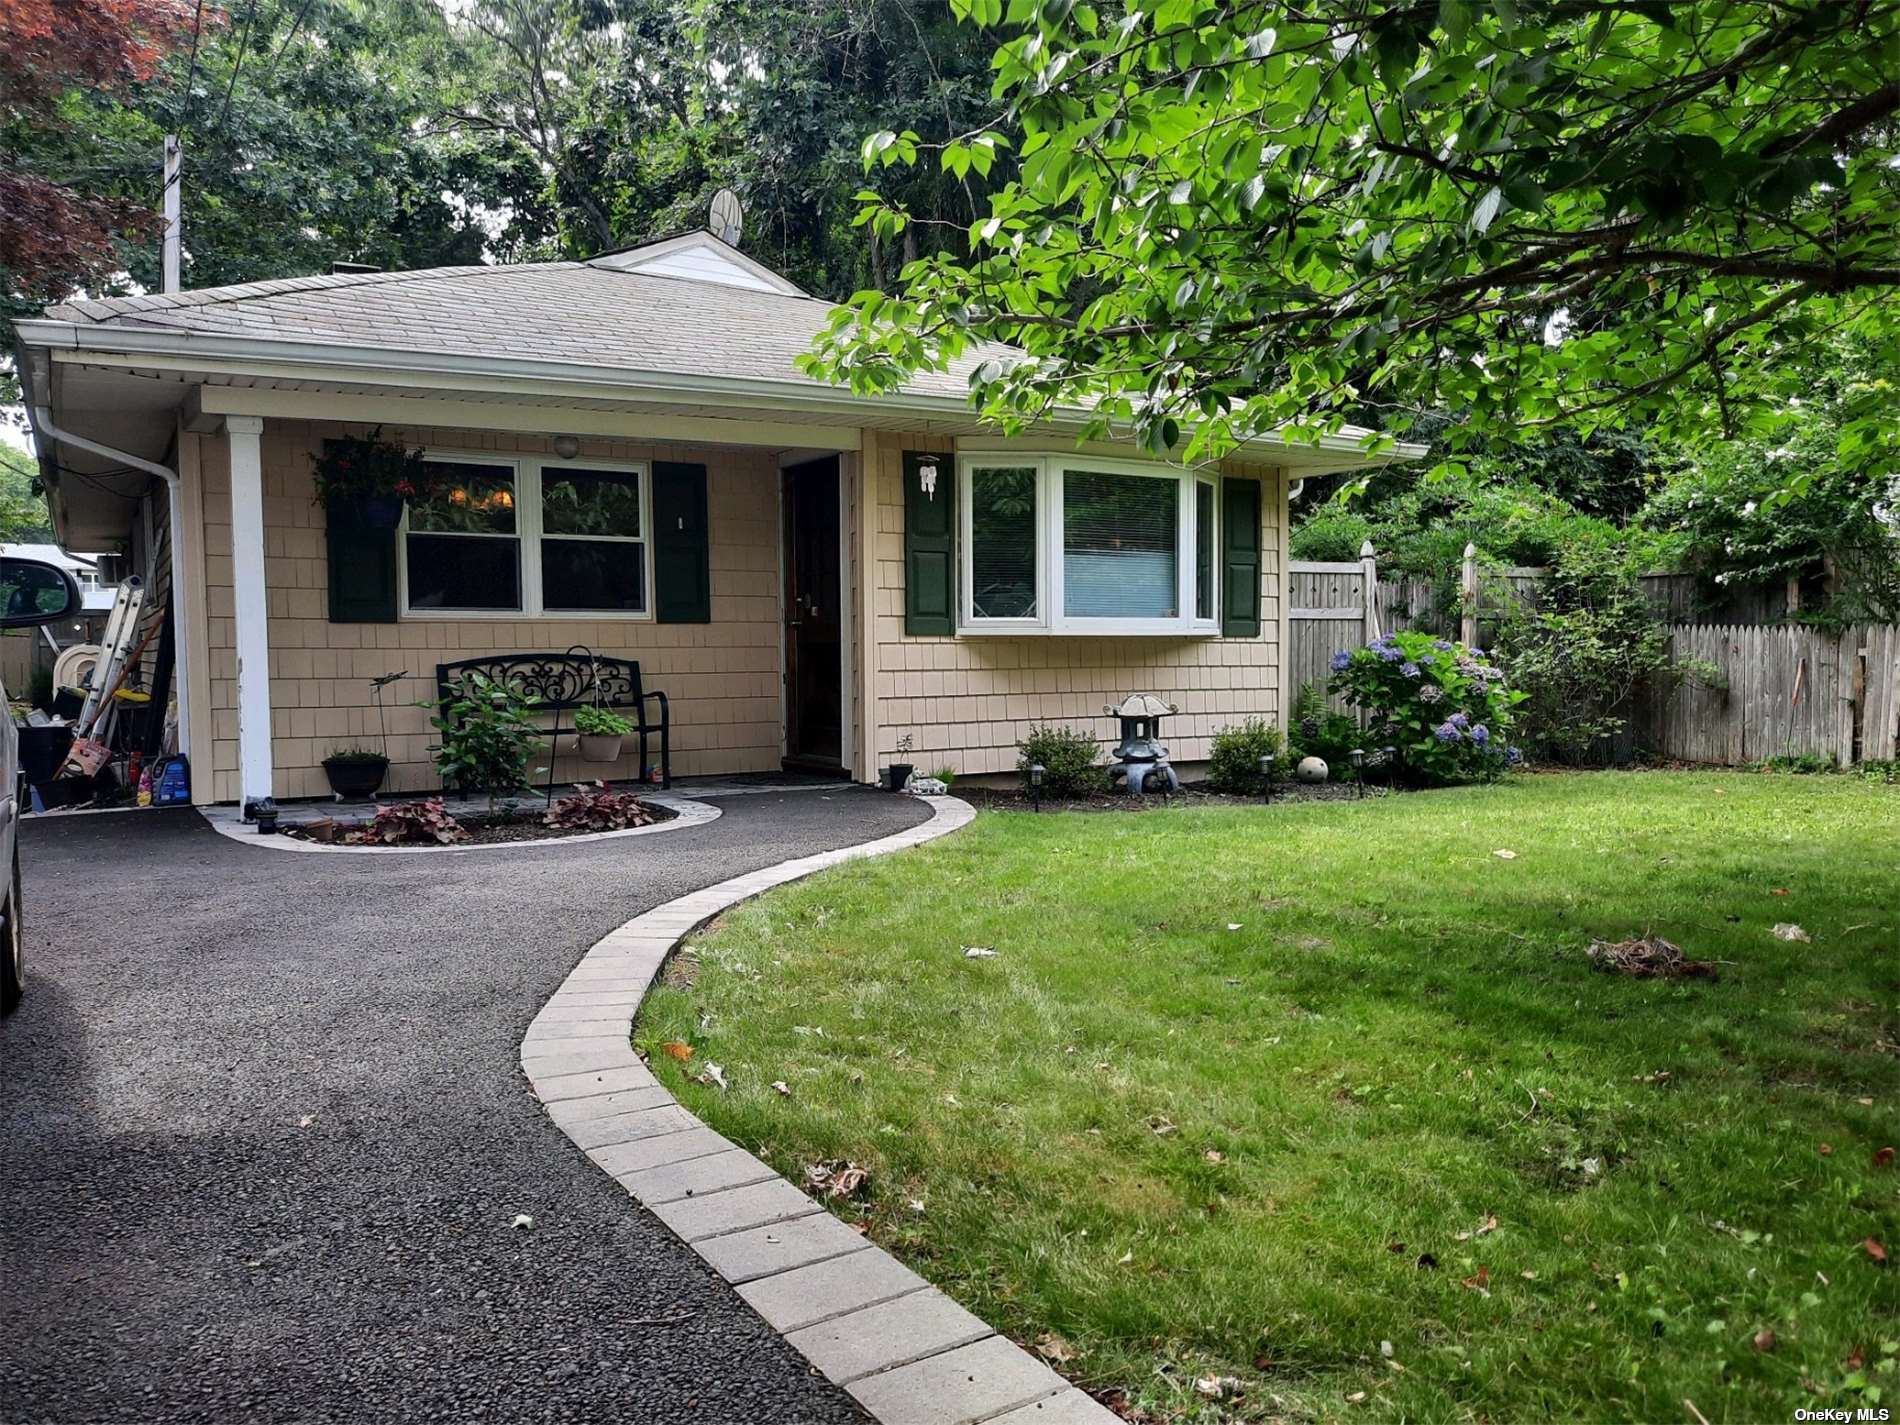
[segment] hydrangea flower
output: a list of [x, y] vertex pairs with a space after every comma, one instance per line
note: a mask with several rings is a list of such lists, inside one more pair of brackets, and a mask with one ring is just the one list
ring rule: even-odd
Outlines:
[[1505, 748], [1505, 757], [1507, 765], [1515, 767], [1521, 764], [1524, 759], [1521, 749], [1514, 745]]
[[1460, 711], [1452, 714], [1448, 721], [1448, 725], [1452, 726], [1462, 731], [1471, 724], [1467, 713]]
[[1480, 647], [1472, 646], [1469, 650], [1469, 654], [1473, 659], [1482, 660], [1487, 656], [1484, 650]]
[[1434, 736], [1442, 743], [1455, 743], [1459, 741], [1461, 736], [1460, 729], [1451, 722], [1447, 721], [1436, 728]]
[[1442, 639], [1433, 640], [1432, 648], [1441, 652], [1450, 651], [1455, 647], [1450, 641]]
[[1418, 679], [1421, 675], [1421, 671], [1417, 663], [1408, 661], [1402, 665], [1400, 670], [1403, 676], [1413, 679]]
[[1435, 665], [1437, 661], [1434, 655], [1430, 653], [1422, 653], [1418, 655], [1417, 662], [1421, 664]]
[[1345, 671], [1352, 661], [1349, 651], [1341, 650], [1334, 653], [1330, 662], [1331, 670], [1336, 673]]
[[1472, 727], [1469, 734], [1472, 742], [1481, 748], [1487, 746], [1490, 740], [1490, 734], [1487, 727], [1481, 723]]
[[1421, 687], [1418, 692], [1419, 701], [1429, 704], [1437, 703], [1442, 700], [1443, 694], [1441, 689], [1435, 685], [1428, 684]]
[[1388, 644], [1377, 647], [1376, 651], [1378, 656], [1381, 660], [1389, 663], [1402, 661], [1406, 658], [1403, 650], [1396, 646]]

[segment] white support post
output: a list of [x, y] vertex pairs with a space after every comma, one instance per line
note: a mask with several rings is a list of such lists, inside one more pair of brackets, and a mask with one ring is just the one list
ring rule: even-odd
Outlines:
[[1475, 543], [1468, 543], [1464, 550], [1461, 574], [1461, 641], [1470, 646], [1476, 646], [1479, 635], [1479, 601], [1480, 593]]
[[261, 451], [262, 417], [230, 416], [224, 421], [229, 450], [239, 746], [240, 804], [246, 809], [272, 795], [273, 771], [263, 489]]
[[161, 292], [174, 293], [180, 289], [181, 228], [181, 183], [182, 153], [178, 135], [166, 135], [163, 144], [163, 166], [161, 266]]

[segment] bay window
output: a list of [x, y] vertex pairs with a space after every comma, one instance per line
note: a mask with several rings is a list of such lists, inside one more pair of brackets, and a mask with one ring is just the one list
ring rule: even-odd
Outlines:
[[415, 617], [497, 614], [646, 617], [650, 608], [651, 562], [649, 553], [650, 493], [645, 467], [523, 458], [503, 460], [430, 455], [428, 488], [408, 502], [400, 532], [402, 612]]
[[1049, 632], [1121, 634], [1217, 632], [1217, 488], [1213, 479], [1177, 469], [1079, 456], [1033, 457], [997, 454], [963, 456], [960, 483], [959, 631], [966, 633]]

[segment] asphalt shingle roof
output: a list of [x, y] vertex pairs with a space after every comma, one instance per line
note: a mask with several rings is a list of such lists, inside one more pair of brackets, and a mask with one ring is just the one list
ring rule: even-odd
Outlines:
[[[48, 309], [47, 318], [108, 328], [166, 329], [253, 338], [589, 364], [645, 373], [801, 381], [793, 363], [825, 323], [834, 307], [823, 300], [575, 262], [504, 266], [449, 267], [412, 272], [342, 274], [261, 282], [163, 295], [72, 301]], [[951, 372], [920, 372], [904, 389], [915, 394], [961, 397], [968, 393], [968, 370], [988, 352], [968, 354]]]

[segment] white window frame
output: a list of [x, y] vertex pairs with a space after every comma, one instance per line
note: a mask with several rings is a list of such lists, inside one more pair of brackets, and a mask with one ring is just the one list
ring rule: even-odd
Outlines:
[[[1083, 636], [1219, 636], [1219, 529], [1220, 489], [1218, 477], [1199, 470], [1083, 454], [1020, 452], [1003, 449], [958, 454], [958, 519], [957, 524], [958, 634], [969, 636], [1017, 634]], [[1064, 475], [1071, 471], [1171, 480], [1177, 484], [1177, 616], [1170, 618], [1110, 618], [1070, 615], [1065, 609], [1063, 571]], [[973, 609], [973, 472], [980, 468], [1034, 468], [1037, 473], [1037, 617], [1029, 619], [979, 618]], [[1215, 616], [1209, 620], [1196, 617], [1197, 487], [1208, 483], [1215, 489]]]
[[[653, 541], [651, 464], [643, 460], [563, 460], [557, 456], [501, 455], [493, 452], [432, 449], [424, 451], [425, 462], [484, 465], [512, 470], [517, 530], [512, 534], [444, 532], [449, 536], [519, 541], [521, 607], [510, 609], [473, 609], [411, 608], [407, 541], [411, 532], [425, 536], [435, 531], [412, 530], [407, 505], [398, 526], [398, 574], [400, 618], [405, 621], [518, 621], [529, 618], [556, 621], [651, 621], [656, 597]], [[547, 538], [641, 545], [643, 553], [643, 610], [546, 609], [542, 575], [543, 506], [542, 483], [544, 470], [595, 470], [638, 475], [640, 486], [640, 537], [554, 534]]]

